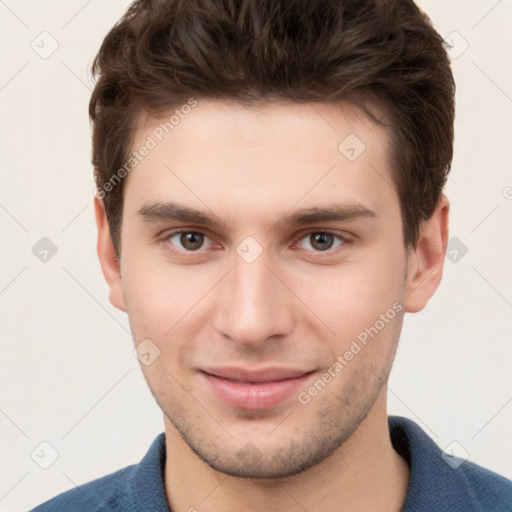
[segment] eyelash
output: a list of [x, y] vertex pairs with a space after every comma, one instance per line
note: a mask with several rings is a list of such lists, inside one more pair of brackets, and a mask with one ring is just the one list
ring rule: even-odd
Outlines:
[[[331, 255], [341, 249], [346, 245], [352, 243], [351, 239], [333, 231], [326, 229], [317, 229], [313, 230], [310, 230], [301, 234], [294, 243], [294, 245], [313, 234], [324, 234], [332, 236], [342, 243], [336, 247], [327, 249], [324, 251], [311, 251], [320, 256], [324, 254]], [[194, 254], [199, 254], [204, 250], [201, 248], [196, 250], [178, 249], [172, 248], [170, 238], [178, 234], [191, 233], [201, 234], [210, 240], [212, 239], [205, 233], [199, 230], [193, 229], [186, 230], [182, 228], [166, 233], [162, 240], [170, 251], [193, 255]], [[305, 249], [301, 249], [308, 252], [311, 250]]]

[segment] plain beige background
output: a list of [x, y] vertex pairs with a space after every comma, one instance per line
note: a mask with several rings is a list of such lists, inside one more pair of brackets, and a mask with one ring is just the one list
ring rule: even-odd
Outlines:
[[[127, 318], [110, 305], [96, 255], [92, 199], [93, 182], [90, 161], [90, 132], [87, 109], [91, 89], [90, 64], [103, 38], [128, 5], [127, 0], [50, 0], [1, 0], [0, 5], [0, 226], [3, 251], [0, 272], [1, 349], [0, 358], [0, 511], [23, 511], [65, 490], [140, 460], [155, 436], [163, 430], [161, 414], [143, 380], [132, 346]], [[425, 311], [406, 318], [396, 363], [389, 385], [390, 413], [407, 416], [418, 422], [441, 446], [512, 478], [512, 270], [512, 129], [512, 74], [509, 53], [512, 46], [512, 0], [422, 0], [418, 3], [429, 13], [443, 37], [452, 44], [451, 55], [458, 88], [455, 157], [446, 192], [451, 201], [451, 242], [443, 283]], [[46, 263], [39, 260], [41, 246], [49, 250]]]

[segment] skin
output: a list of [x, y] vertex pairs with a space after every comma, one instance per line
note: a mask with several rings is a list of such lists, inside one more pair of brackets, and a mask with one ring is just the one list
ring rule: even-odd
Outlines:
[[[149, 366], [140, 365], [151, 390], [164, 415], [167, 454], [164, 485], [172, 511], [226, 511], [319, 510], [326, 511], [401, 510], [406, 494], [410, 468], [389, 443], [386, 406], [386, 385], [398, 342], [404, 313], [421, 311], [440, 284], [448, 236], [449, 201], [443, 194], [432, 217], [422, 224], [417, 248], [404, 248], [399, 199], [392, 184], [387, 132], [351, 104], [265, 104], [249, 107], [226, 101], [200, 100], [191, 113], [146, 156], [128, 176], [125, 182], [120, 261], [116, 260], [101, 199], [95, 199], [99, 257], [114, 306], [128, 313], [135, 345], [149, 338], [161, 352]], [[312, 371], [298, 391], [308, 390], [348, 350], [355, 338], [397, 303], [403, 308], [306, 405], [299, 402], [296, 393], [274, 406], [257, 411], [232, 406], [218, 398], [199, 370], [207, 366], [237, 366], [254, 370], [274, 366]], [[357, 203], [373, 211], [375, 215], [294, 225], [280, 225], [277, 220], [303, 209]], [[169, 201], [213, 215], [218, 225], [140, 216], [141, 207]], [[337, 150], [348, 134], [356, 134], [367, 148], [352, 162]], [[170, 230], [197, 231], [207, 235], [199, 250], [188, 250]], [[141, 146], [161, 120], [145, 116], [138, 120], [134, 149]], [[263, 252], [250, 264], [236, 252], [240, 243], [250, 235]], [[312, 233], [335, 232], [332, 249], [319, 250]]]

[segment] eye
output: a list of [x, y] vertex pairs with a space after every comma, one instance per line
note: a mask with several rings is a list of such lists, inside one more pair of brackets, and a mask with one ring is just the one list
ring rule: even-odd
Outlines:
[[183, 249], [188, 252], [192, 251], [196, 251], [204, 247], [205, 242], [209, 242], [209, 246], [212, 242], [207, 236], [200, 232], [194, 231], [181, 231], [170, 234], [167, 239], [172, 245], [177, 246], [181, 249]]
[[299, 246], [304, 249], [311, 250], [318, 252], [326, 251], [330, 249], [338, 247], [345, 243], [345, 240], [339, 235], [329, 232], [319, 231], [317, 232], [312, 232], [303, 238], [299, 241]]

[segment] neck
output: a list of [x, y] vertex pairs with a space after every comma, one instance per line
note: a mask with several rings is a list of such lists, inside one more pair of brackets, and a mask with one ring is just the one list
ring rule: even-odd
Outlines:
[[165, 486], [171, 511], [229, 512], [243, 510], [249, 512], [265, 511], [269, 512], [286, 510], [292, 512], [335, 511], [352, 512], [374, 510], [394, 512], [401, 510], [406, 496], [409, 477], [409, 468], [406, 462], [393, 448], [390, 441], [387, 420], [385, 398], [380, 397], [358, 428], [335, 453], [315, 466], [299, 474], [290, 477], [267, 480], [231, 477], [215, 470], [199, 459], [189, 448], [171, 423], [165, 418], [167, 456], [165, 472]]

